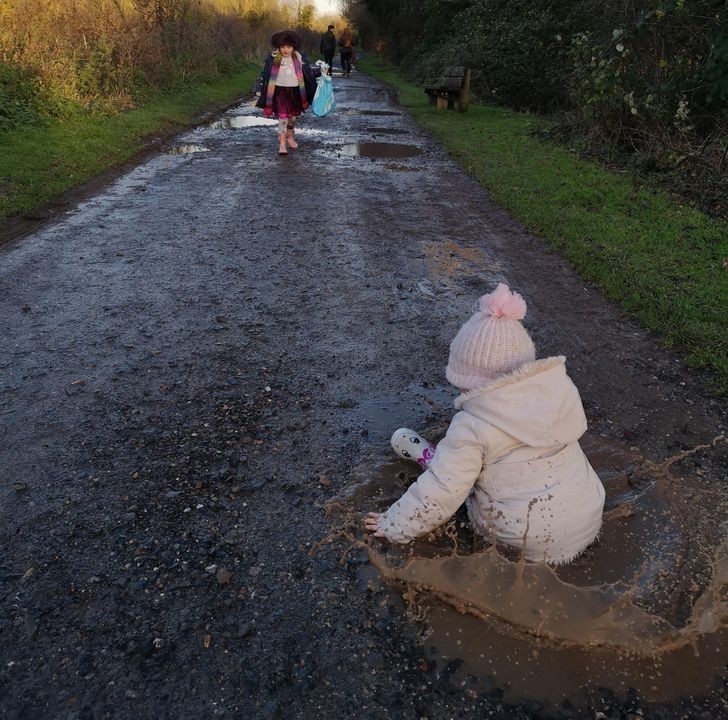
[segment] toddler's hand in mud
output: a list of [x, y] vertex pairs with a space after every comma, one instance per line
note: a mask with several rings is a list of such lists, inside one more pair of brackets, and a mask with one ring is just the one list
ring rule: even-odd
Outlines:
[[374, 537], [386, 537], [383, 531], [380, 527], [380, 522], [381, 514], [379, 513], [370, 512], [364, 520], [363, 522], [365, 530], [369, 532], [372, 532]]

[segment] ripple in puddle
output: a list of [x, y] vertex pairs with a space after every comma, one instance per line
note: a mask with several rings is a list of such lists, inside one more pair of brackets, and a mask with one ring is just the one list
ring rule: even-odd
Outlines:
[[174, 147], [167, 150], [167, 154], [175, 155], [179, 155], [196, 153], [209, 152], [209, 148], [203, 146], [191, 144], [187, 144]]
[[390, 143], [354, 143], [345, 145], [339, 148], [339, 152], [345, 156], [352, 157], [383, 158], [399, 158], [416, 156], [421, 154], [422, 150], [414, 146], [410, 145]]

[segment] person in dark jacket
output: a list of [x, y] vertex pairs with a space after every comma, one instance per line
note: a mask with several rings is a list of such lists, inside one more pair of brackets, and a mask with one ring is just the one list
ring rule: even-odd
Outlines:
[[254, 93], [258, 98], [255, 106], [262, 109], [266, 117], [276, 117], [279, 122], [278, 130], [279, 154], [286, 155], [289, 147], [293, 149], [298, 147], [295, 137], [295, 121], [307, 108], [315, 95], [316, 81], [306, 58], [300, 53], [301, 37], [293, 30], [284, 30], [272, 34], [271, 44], [275, 49], [267, 59], [255, 84]]
[[338, 44], [340, 49], [341, 63], [342, 71], [345, 77], [351, 76], [352, 63], [354, 60], [354, 43], [352, 34], [349, 28], [347, 26], [343, 31], [339, 39]]
[[331, 75], [331, 68], [333, 63], [333, 59], [336, 52], [336, 38], [334, 32], [334, 25], [330, 23], [326, 33], [322, 34], [320, 44], [320, 51], [325, 61], [329, 66], [328, 74]]

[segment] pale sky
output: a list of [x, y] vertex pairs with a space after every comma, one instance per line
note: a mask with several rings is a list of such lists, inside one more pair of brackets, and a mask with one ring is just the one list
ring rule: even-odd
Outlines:
[[314, 4], [318, 12], [322, 14], [334, 13], [338, 13], [340, 9], [339, 6], [338, 0], [314, 0]]

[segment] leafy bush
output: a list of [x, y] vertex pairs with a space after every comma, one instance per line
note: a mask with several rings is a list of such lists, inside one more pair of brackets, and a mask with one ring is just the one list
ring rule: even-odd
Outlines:
[[634, 145], [642, 133], [654, 138], [716, 136], [728, 99], [728, 8], [724, 0], [619, 0], [605, 5], [602, 0], [375, 0], [346, 0], [347, 14], [361, 20], [365, 11], [379, 30], [373, 40], [410, 80], [436, 80], [443, 66], [462, 63], [473, 70], [472, 88], [477, 97], [518, 108], [545, 110], [560, 108], [576, 109], [592, 125], [610, 137], [628, 137]]
[[32, 72], [12, 63], [0, 61], [0, 131], [24, 124], [31, 124], [37, 122], [43, 114], [43, 89], [36, 75]]
[[471, 87], [475, 96], [516, 107], [546, 109], [564, 101], [564, 95], [567, 54], [565, 44], [560, 41], [566, 19], [563, 4], [555, 0], [527, 3], [517, 0], [427, 0], [423, 3], [406, 0], [392, 3], [381, 0], [361, 0], [349, 3], [349, 13], [362, 21], [362, 5], [366, 6], [377, 21], [383, 36], [380, 43], [388, 55], [410, 79], [420, 81], [435, 80], [447, 65], [463, 64], [473, 69]]
[[299, 25], [308, 48], [318, 48], [319, 33], [310, 28], [313, 10], [310, 4], [299, 4], [297, 17], [293, 5], [273, 0], [163, 0], [14, 0], [10, 2], [0, 1], [0, 56], [4, 61], [0, 83], [0, 129], [35, 121], [45, 114], [58, 114], [69, 104], [103, 112], [127, 108], [162, 88], [170, 88], [193, 77], [209, 77], [229, 70], [242, 60], [261, 60], [268, 51], [271, 32], [282, 27]]
[[720, 43], [714, 43], [712, 31], [720, 28], [720, 10], [714, 10], [714, 0], [666, 0], [641, 9], [627, 22], [608, 31], [587, 31], [575, 34], [572, 39], [571, 54], [573, 63], [572, 86], [574, 98], [586, 117], [595, 117], [607, 128], [614, 131], [648, 126], [666, 132], [672, 131], [687, 132], [694, 130], [696, 124], [706, 127], [717, 112], [718, 104], [728, 96], [728, 69], [723, 62], [728, 56], [728, 35], [724, 29]]
[[711, 52], [705, 64], [705, 97], [708, 105], [722, 107], [723, 116], [728, 117], [728, 28], [723, 17], [720, 26], [716, 27], [711, 39], [712, 43]]

